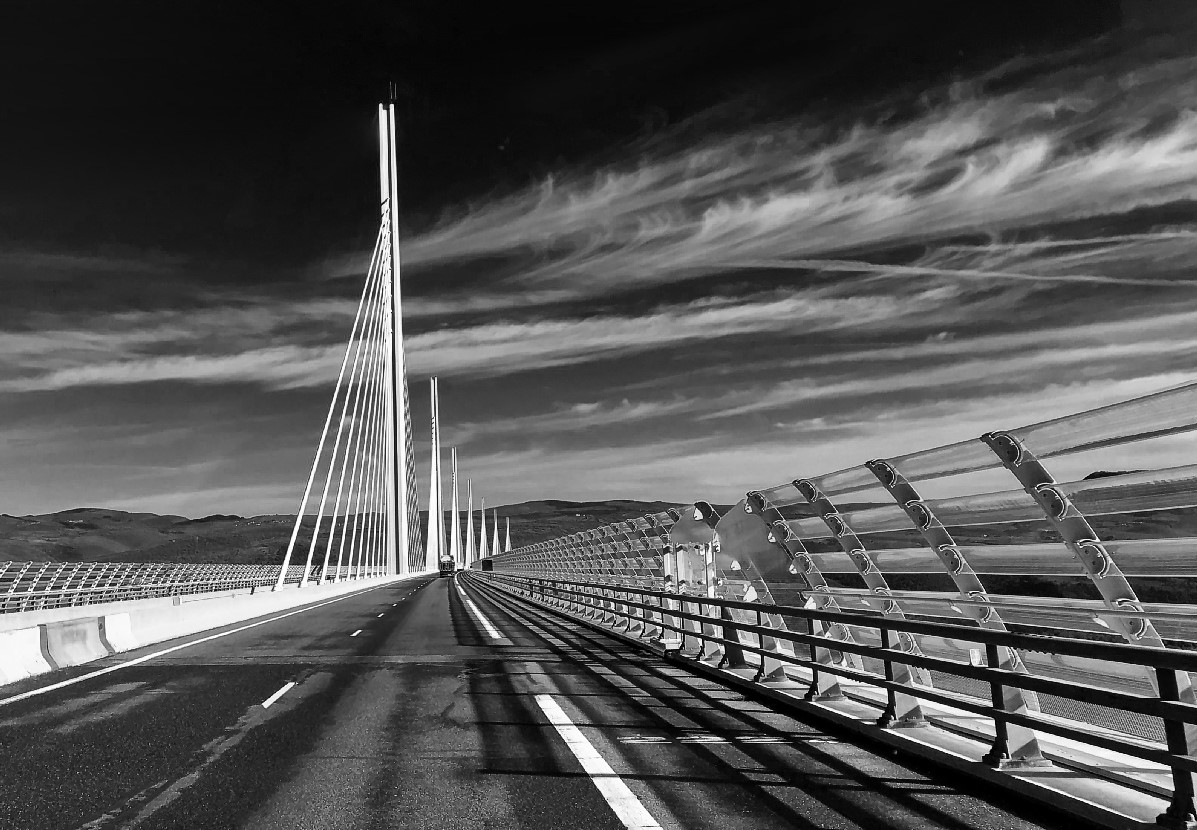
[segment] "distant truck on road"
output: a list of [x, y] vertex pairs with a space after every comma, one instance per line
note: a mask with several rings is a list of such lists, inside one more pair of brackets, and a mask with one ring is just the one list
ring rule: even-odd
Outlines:
[[442, 556], [439, 562], [439, 576], [443, 577], [452, 576], [456, 569], [456, 563], [453, 557], [449, 556]]

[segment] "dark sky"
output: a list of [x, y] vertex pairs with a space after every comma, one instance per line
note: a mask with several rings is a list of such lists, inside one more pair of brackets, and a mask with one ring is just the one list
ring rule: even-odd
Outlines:
[[850, 4], [607, 3], [545, 10], [545, 5], [354, 2], [343, 4], [209, 2], [5, 3], [3, 129], [0, 139], [5, 184], [0, 229], [4, 242], [85, 251], [123, 247], [292, 264], [358, 244], [373, 234], [375, 156], [372, 108], [394, 80], [400, 89], [404, 218], [416, 229], [459, 201], [520, 186], [573, 163], [620, 157], [629, 143], [713, 107], [734, 101], [744, 119], [773, 119], [814, 106], [837, 112], [899, 84], [924, 85], [934, 78], [1050, 43], [1066, 43], [1110, 28], [1119, 16], [1116, 2]]
[[[491, 504], [549, 495], [729, 500], [802, 464], [858, 464], [894, 433], [934, 444], [945, 417], [967, 436], [982, 413], [1027, 414], [1026, 398], [1071, 410], [1165, 382], [1192, 364], [1185, 328], [1191, 170], [1192, 16], [1185, 3], [1075, 3], [607, 3], [587, 8], [433, 3], [4, 3], [0, 78], [0, 290], [0, 393], [0, 512], [31, 512], [94, 503], [187, 513], [288, 511], [305, 470], [378, 221], [375, 107], [392, 81], [399, 87], [404, 283], [414, 405], [421, 420], [428, 374], [440, 374], [445, 438], [460, 445], [466, 473], [490, 482]], [[1079, 357], [1098, 341], [1122, 356], [1090, 364]], [[1119, 312], [1100, 336], [1092, 327], [1112, 302]], [[910, 376], [885, 393], [899, 359]]]

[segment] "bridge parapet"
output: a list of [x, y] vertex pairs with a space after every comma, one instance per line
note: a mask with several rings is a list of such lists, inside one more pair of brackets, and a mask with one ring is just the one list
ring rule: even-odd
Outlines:
[[[1197, 742], [1191, 658], [1197, 640], [1197, 465], [1159, 466], [1184, 452], [1179, 440], [1197, 427], [1197, 383], [1107, 407], [824, 473], [800, 469], [786, 482], [752, 491], [722, 516], [701, 502], [641, 520], [658, 534], [631, 542], [633, 550], [580, 544], [581, 534], [518, 549], [492, 558], [495, 573], [583, 582], [611, 616], [637, 605], [626, 589], [635, 586], [657, 610], [633, 625], [685, 646], [689, 638], [723, 631], [722, 655], [745, 652], [760, 677], [801, 679], [826, 700], [879, 682], [900, 705], [882, 702], [884, 723], [904, 725], [920, 722], [913, 700], [967, 699], [974, 714], [982, 707], [1003, 736], [988, 758], [994, 765], [1042, 764], [1037, 735], [1063, 722], [1085, 731], [1100, 749], [1149, 746], [1175, 779], [1176, 799], [1164, 823], [1194, 819], [1189, 759]], [[1157, 467], [1146, 471], [1084, 475], [1104, 468], [1114, 449], [1121, 466]], [[1103, 648], [1117, 644], [1125, 656], [1140, 648], [1164, 663], [1114, 658]], [[695, 520], [715, 519], [709, 545], [693, 537]], [[794, 654], [809, 647], [812, 663], [798, 676]], [[719, 609], [720, 621], [696, 619], [702, 607]], [[1162, 656], [1169, 651], [1187, 655], [1175, 666]], [[1018, 675], [994, 686], [995, 671]], [[824, 638], [816, 646], [793, 638], [799, 635]], [[614, 525], [592, 532], [596, 538], [613, 533]], [[705, 596], [702, 606], [676, 596]], [[1142, 700], [1163, 701], [1149, 713]]]
[[[223, 591], [235, 591], [273, 586], [280, 577], [279, 566], [253, 565], [155, 563], [78, 563], [0, 562], [0, 614], [11, 614], [59, 608]], [[382, 568], [366, 568], [364, 574], [359, 574], [356, 566], [332, 570], [328, 577], [333, 581], [381, 574]], [[299, 584], [304, 580], [305, 567], [292, 565], [283, 574], [282, 582]], [[313, 566], [307, 573], [308, 580], [313, 581], [319, 576], [320, 566]]]

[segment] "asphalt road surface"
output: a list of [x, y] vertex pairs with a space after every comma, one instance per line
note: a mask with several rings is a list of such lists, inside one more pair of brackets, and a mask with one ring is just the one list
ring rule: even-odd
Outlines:
[[[961, 782], [942, 783], [933, 770], [870, 751], [563, 618], [527, 607], [459, 580], [424, 577], [360, 593], [92, 678], [89, 674], [214, 632], [156, 646], [0, 688], [0, 829], [9, 830], [130, 827], [229, 830], [233, 828], [656, 828], [1018, 828], [1069, 827], [1069, 821], [1021, 806], [1013, 796], [960, 791]], [[10, 703], [4, 700], [72, 677], [81, 681]]]

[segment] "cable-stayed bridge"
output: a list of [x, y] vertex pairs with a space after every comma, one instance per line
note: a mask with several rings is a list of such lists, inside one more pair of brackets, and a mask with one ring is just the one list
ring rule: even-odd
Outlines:
[[[0, 573], [0, 828], [715, 827], [1194, 827], [1197, 641], [1197, 516], [1197, 467], [1166, 464], [1197, 426], [1197, 383], [1046, 423], [988, 431], [977, 440], [867, 460], [830, 472], [806, 470], [722, 508], [702, 501], [516, 549], [499, 520], [466, 480], [463, 518], [456, 450], [449, 451], [449, 524], [445, 528], [437, 382], [431, 382], [432, 442], [427, 528], [421, 526], [402, 332], [393, 109], [380, 107], [380, 225], [356, 315], [282, 564], [268, 566], [7, 563]], [[1151, 470], [1089, 477], [1071, 474], [1116, 449]]]

